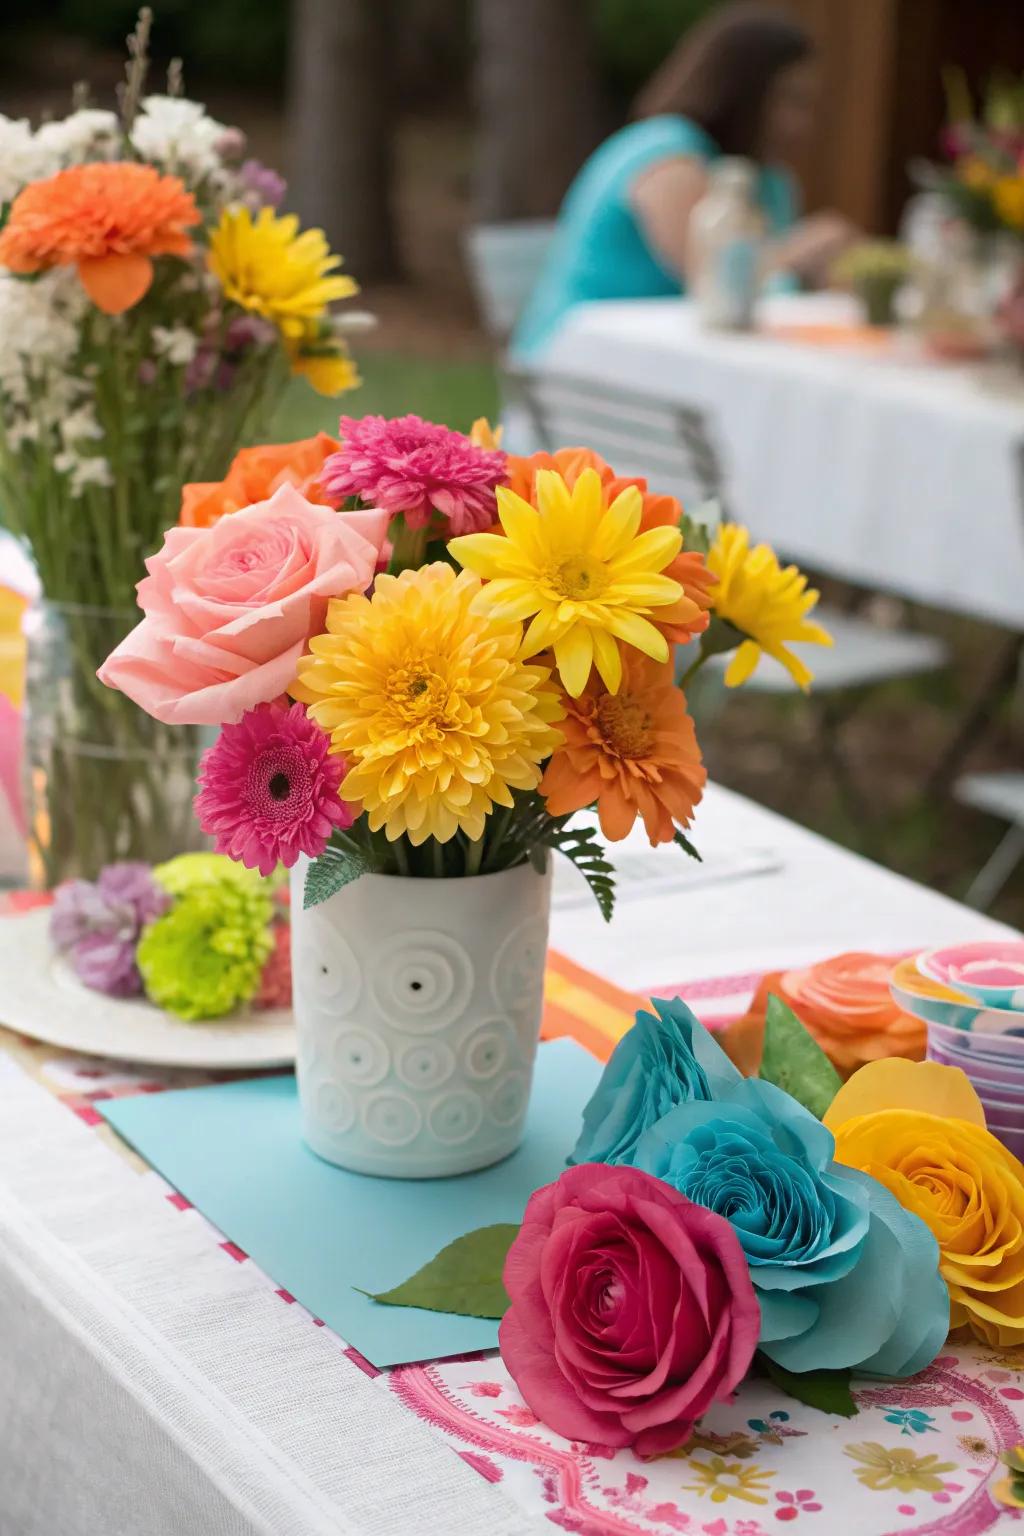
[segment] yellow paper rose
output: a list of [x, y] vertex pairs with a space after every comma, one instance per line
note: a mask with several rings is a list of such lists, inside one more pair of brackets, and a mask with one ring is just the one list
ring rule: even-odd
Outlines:
[[950, 1290], [951, 1328], [969, 1324], [974, 1333], [993, 1346], [1005, 1347], [1024, 1342], [1024, 1166], [985, 1127], [984, 1110], [971, 1084], [959, 1069], [895, 1059], [873, 1062], [860, 1069], [839, 1091], [824, 1120], [836, 1138], [835, 1160], [868, 1173], [888, 1188], [904, 1208], [920, 1217], [931, 1229], [940, 1247], [940, 1270]]

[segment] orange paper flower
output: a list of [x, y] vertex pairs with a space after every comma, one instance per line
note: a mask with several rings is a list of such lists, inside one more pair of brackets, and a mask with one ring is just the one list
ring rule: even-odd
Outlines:
[[282, 485], [290, 484], [309, 502], [321, 505], [334, 505], [319, 483], [324, 460], [339, 450], [340, 443], [322, 431], [311, 438], [283, 444], [258, 446], [240, 450], [233, 460], [225, 479], [219, 482], [189, 483], [183, 486], [179, 521], [183, 527], [209, 528], [226, 515], [267, 499]]
[[839, 955], [811, 966], [765, 976], [747, 1014], [728, 1027], [723, 1044], [734, 1062], [748, 1075], [756, 1075], [761, 1060], [767, 999], [773, 993], [789, 1005], [844, 1077], [868, 1061], [900, 1056], [919, 1062], [925, 1055], [926, 1025], [897, 1006], [888, 989], [893, 960], [889, 957], [857, 952]]
[[560, 816], [596, 803], [603, 834], [611, 840], [620, 840], [628, 834], [640, 814], [652, 845], [672, 840], [677, 825], [687, 827], [707, 781], [692, 719], [688, 716], [684, 697], [673, 681], [671, 661], [660, 664], [636, 652], [623, 656], [623, 676], [619, 691], [612, 696], [595, 675], [578, 698], [563, 697], [566, 717], [560, 726], [566, 742], [552, 757], [539, 787], [552, 815]]
[[130, 308], [146, 294], [153, 280], [153, 257], [169, 254], [184, 257], [192, 250], [187, 228], [200, 222], [200, 215], [193, 198], [178, 177], [163, 175], [147, 164], [98, 162], [75, 166], [23, 188], [14, 199], [6, 226], [0, 234], [0, 263], [17, 274], [33, 274], [56, 266], [73, 265], [92, 302], [107, 314], [118, 314]]
[[[591, 468], [598, 472], [609, 503], [626, 487], [635, 486], [642, 495], [641, 533], [657, 527], [678, 526], [683, 513], [678, 499], [649, 491], [646, 480], [639, 477], [621, 477], [594, 451], [581, 448], [565, 448], [551, 454], [540, 452], [528, 457], [510, 455], [507, 462], [508, 486], [532, 505], [536, 505], [535, 478], [538, 470], [549, 469], [561, 474], [571, 491], [583, 470]], [[670, 608], [660, 608], [651, 617], [651, 622], [670, 643], [683, 643], [706, 629], [709, 621], [710, 590], [716, 579], [708, 572], [701, 553], [682, 550], [662, 573], [682, 585], [684, 595]]]

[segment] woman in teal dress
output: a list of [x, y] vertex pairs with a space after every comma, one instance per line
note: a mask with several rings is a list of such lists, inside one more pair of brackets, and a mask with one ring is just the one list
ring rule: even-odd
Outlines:
[[799, 222], [797, 186], [788, 165], [814, 128], [817, 79], [810, 37], [791, 19], [757, 5], [737, 3], [718, 10], [684, 37], [636, 102], [636, 119], [601, 145], [583, 166], [566, 196], [548, 258], [512, 339], [512, 355], [524, 359], [541, 352], [571, 306], [593, 300], [661, 297], [685, 292], [690, 264], [688, 229], [690, 213], [708, 186], [709, 169], [719, 157], [742, 155], [758, 164], [757, 195], [769, 237], [776, 287], [820, 282], [853, 231], [835, 214], [820, 214]]

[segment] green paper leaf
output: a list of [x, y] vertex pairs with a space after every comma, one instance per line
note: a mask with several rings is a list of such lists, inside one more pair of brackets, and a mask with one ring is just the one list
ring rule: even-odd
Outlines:
[[774, 995], [768, 995], [763, 1054], [759, 1077], [786, 1091], [819, 1119], [823, 1117], [842, 1084], [842, 1080], [835, 1068], [792, 1009]]
[[847, 1370], [825, 1370], [802, 1373], [795, 1373], [786, 1370], [762, 1354], [757, 1355], [758, 1362], [774, 1384], [788, 1395], [805, 1404], [826, 1413], [847, 1417], [857, 1416], [859, 1410], [850, 1391], [851, 1372]]
[[304, 885], [303, 908], [307, 910], [326, 901], [340, 890], [370, 871], [373, 867], [370, 860], [355, 853], [329, 846], [308, 868]]
[[676, 829], [673, 840], [675, 844], [681, 848], [688, 856], [694, 859], [698, 862], [702, 862], [702, 857], [695, 847], [680, 829]]
[[507, 1253], [519, 1231], [519, 1225], [505, 1223], [477, 1229], [451, 1242], [413, 1276], [391, 1290], [381, 1293], [360, 1292], [377, 1302], [393, 1306], [416, 1307], [438, 1312], [500, 1320], [509, 1306], [509, 1299], [502, 1283], [502, 1274]]

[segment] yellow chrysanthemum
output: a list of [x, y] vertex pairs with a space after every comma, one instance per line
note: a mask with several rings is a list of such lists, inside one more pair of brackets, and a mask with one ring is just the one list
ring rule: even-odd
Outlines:
[[279, 216], [269, 207], [261, 208], [255, 219], [247, 207], [226, 208], [210, 239], [208, 265], [229, 300], [277, 325], [285, 337], [301, 341], [311, 322], [319, 319], [331, 302], [351, 296], [359, 290], [352, 278], [334, 273], [342, 259], [332, 253], [321, 229], [300, 230], [294, 215]]
[[447, 547], [457, 561], [487, 579], [476, 606], [504, 620], [529, 620], [521, 654], [527, 658], [552, 646], [560, 678], [571, 698], [581, 696], [594, 665], [610, 693], [618, 692], [623, 671], [618, 641], [626, 642], [659, 662], [668, 659], [668, 642], [647, 617], [652, 610], [677, 603], [684, 591], [678, 582], [661, 573], [680, 551], [682, 539], [677, 527], [657, 527], [639, 534], [643, 505], [640, 491], [632, 485], [608, 502], [598, 473], [588, 467], [570, 488], [559, 473], [540, 469], [536, 476], [536, 508], [506, 487], [497, 488], [498, 515], [505, 534], [483, 533], [454, 538]]
[[469, 433], [470, 441], [477, 447], [491, 451], [500, 450], [503, 436], [503, 428], [501, 424], [492, 427], [488, 417], [479, 417], [474, 420]]
[[1001, 177], [996, 180], [992, 189], [992, 194], [996, 211], [1003, 222], [1015, 230], [1024, 230], [1024, 176], [1015, 175]]
[[301, 343], [285, 342], [292, 373], [303, 377], [318, 394], [328, 397], [334, 397], [358, 387], [362, 381], [354, 360], [344, 350], [303, 350]]
[[392, 842], [405, 833], [415, 846], [432, 837], [446, 843], [461, 829], [472, 841], [481, 838], [492, 806], [513, 806], [512, 789], [531, 790], [540, 782], [541, 764], [562, 741], [553, 724], [563, 713], [548, 669], [518, 660], [522, 627], [515, 621], [476, 611], [481, 581], [442, 562], [377, 578], [372, 599], [357, 594], [329, 603], [327, 633], [313, 639], [292, 691], [332, 738], [332, 751], [345, 754], [349, 769], [340, 789], [343, 798], [364, 808], [373, 831], [383, 828]]
[[834, 642], [826, 630], [806, 617], [818, 602], [819, 592], [807, 587], [807, 579], [794, 565], [782, 568], [773, 550], [764, 543], [751, 548], [747, 530], [739, 525], [722, 523], [706, 558], [707, 567], [716, 580], [710, 592], [712, 611], [746, 636], [731, 660], [724, 676], [727, 687], [739, 686], [753, 674], [763, 652], [780, 662], [805, 692], [814, 676], [804, 662], [786, 647], [790, 643], [811, 643], [829, 646]]

